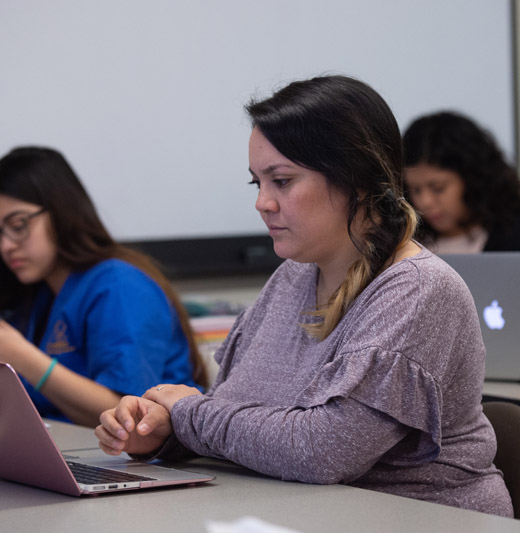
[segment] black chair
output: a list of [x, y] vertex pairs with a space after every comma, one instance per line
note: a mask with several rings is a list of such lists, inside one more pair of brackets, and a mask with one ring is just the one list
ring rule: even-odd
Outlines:
[[504, 474], [505, 483], [511, 495], [515, 518], [520, 518], [520, 406], [510, 402], [504, 401], [491, 401], [482, 403], [485, 415], [490, 421], [494, 429], [497, 440], [497, 452], [494, 463]]

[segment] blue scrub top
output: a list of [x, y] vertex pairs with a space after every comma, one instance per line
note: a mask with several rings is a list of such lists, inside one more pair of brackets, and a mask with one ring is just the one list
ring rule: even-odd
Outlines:
[[[44, 285], [37, 294], [25, 336], [34, 343], [36, 325], [52, 301], [52, 305], [44, 333], [39, 344], [40, 349], [70, 369], [99, 383], [121, 394], [141, 395], [149, 388], [159, 383], [181, 383], [194, 386], [187, 339], [183, 332], [176, 312], [159, 285], [136, 267], [117, 259], [110, 259], [98, 263], [87, 271], [71, 273], [53, 303], [51, 291]], [[31, 397], [42, 416], [64, 420], [64, 416], [41, 394], [25, 381], [25, 385]]]

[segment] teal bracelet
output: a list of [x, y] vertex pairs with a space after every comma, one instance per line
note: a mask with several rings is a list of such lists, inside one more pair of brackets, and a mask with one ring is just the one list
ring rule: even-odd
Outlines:
[[36, 383], [35, 390], [38, 392], [47, 380], [51, 373], [57, 363], [57, 359], [53, 358], [49, 366], [37, 384]]

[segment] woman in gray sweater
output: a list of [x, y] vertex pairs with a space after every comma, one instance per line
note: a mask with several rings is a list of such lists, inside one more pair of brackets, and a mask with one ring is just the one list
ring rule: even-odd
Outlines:
[[221, 367], [216, 383], [206, 395], [191, 387], [163, 384], [149, 390], [143, 398], [125, 397], [116, 409], [104, 412], [96, 432], [102, 448], [111, 455], [125, 451], [173, 460], [189, 452], [228, 460], [278, 478], [313, 483], [340, 483], [512, 517], [511, 501], [500, 472], [492, 465], [497, 446], [493, 431], [481, 408], [485, 353], [472, 296], [458, 275], [438, 258], [412, 240], [416, 224], [415, 212], [402, 197], [401, 135], [391, 111], [378, 94], [362, 82], [342, 76], [329, 76], [293, 83], [264, 100], [246, 106], [253, 126], [250, 142], [250, 182], [259, 188], [256, 206], [270, 232], [276, 253], [285, 260], [264, 288], [254, 306], [240, 316], [216, 357]]

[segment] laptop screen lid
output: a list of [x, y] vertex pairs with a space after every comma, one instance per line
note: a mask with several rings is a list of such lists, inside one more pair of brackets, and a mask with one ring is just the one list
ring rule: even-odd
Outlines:
[[[0, 478], [75, 496], [100, 493], [174, 485], [191, 484], [211, 481], [215, 477], [136, 461], [127, 458], [106, 456], [101, 450], [91, 452], [68, 450], [65, 458], [58, 448], [15, 371], [8, 363], [0, 363]], [[68, 463], [69, 458], [76, 463], [105, 468], [127, 475], [135, 475], [145, 479], [84, 483], [78, 483], [74, 476]]]
[[439, 256], [456, 270], [466, 283], [474, 299], [479, 317], [483, 339], [486, 347], [486, 379], [520, 381], [520, 286], [519, 282], [520, 268], [520, 252], [485, 252], [478, 254], [445, 254]]

